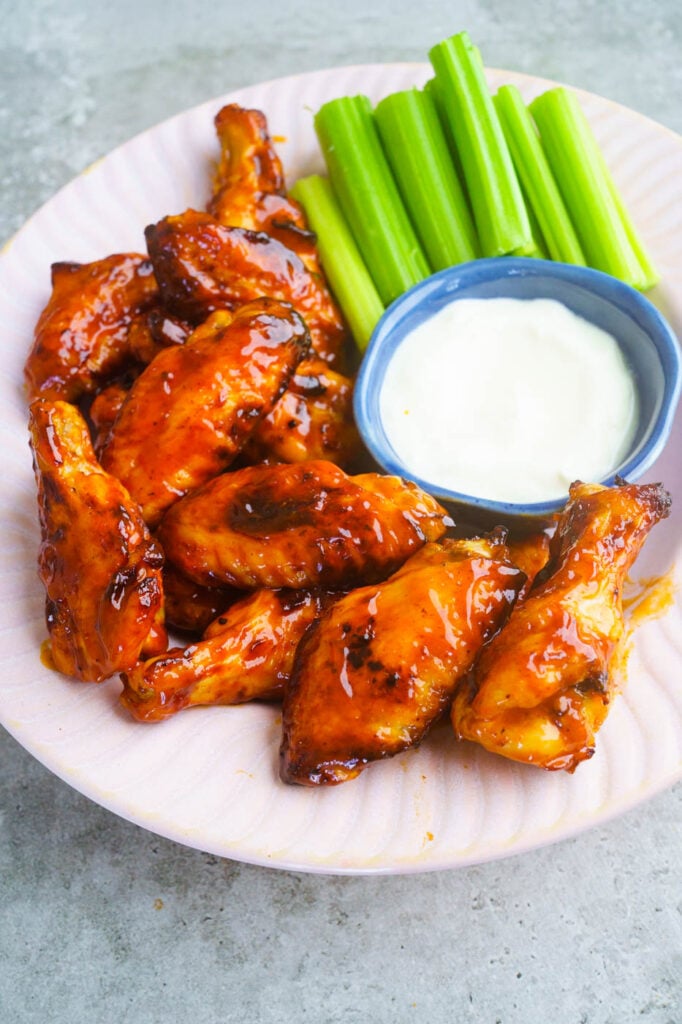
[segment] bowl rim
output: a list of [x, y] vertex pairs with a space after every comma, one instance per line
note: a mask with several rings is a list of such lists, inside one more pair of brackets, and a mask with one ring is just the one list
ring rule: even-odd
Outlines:
[[[663, 372], [663, 390], [658, 411], [644, 442], [634, 454], [616, 470], [597, 482], [610, 486], [618, 479], [637, 479], [657, 460], [670, 435], [682, 385], [682, 356], [677, 336], [663, 315], [646, 296], [631, 286], [607, 273], [593, 268], [529, 257], [500, 256], [477, 259], [443, 269], [422, 280], [397, 297], [386, 309], [375, 327], [357, 374], [353, 396], [354, 416], [359, 433], [372, 456], [389, 473], [408, 477], [424, 490], [443, 501], [465, 505], [508, 516], [524, 515], [541, 517], [555, 512], [565, 503], [566, 496], [539, 502], [510, 502], [473, 495], [443, 487], [412, 472], [386, 446], [381, 430], [376, 429], [375, 421], [379, 420], [378, 397], [388, 361], [381, 365], [380, 353], [387, 335], [400, 326], [407, 311], [413, 311], [434, 296], [451, 295], [450, 301], [456, 301], [460, 291], [475, 283], [488, 283], [498, 279], [541, 277], [572, 284], [601, 297], [634, 320], [651, 340]], [[430, 314], [424, 312], [421, 320], [428, 319]]]

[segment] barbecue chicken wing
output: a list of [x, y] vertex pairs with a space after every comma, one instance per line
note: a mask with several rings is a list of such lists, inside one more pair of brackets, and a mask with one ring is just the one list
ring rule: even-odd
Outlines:
[[136, 317], [158, 297], [157, 288], [150, 261], [137, 254], [119, 254], [89, 264], [57, 263], [52, 266], [52, 294], [36, 326], [33, 347], [24, 367], [29, 399], [40, 397], [76, 402], [82, 395], [91, 393], [110, 377], [121, 371], [130, 359], [129, 332]]
[[283, 781], [308, 785], [336, 784], [356, 777], [369, 762], [391, 756], [419, 743], [435, 720], [447, 710], [459, 678], [469, 670], [483, 643], [498, 629], [511, 608], [525, 576], [508, 561], [506, 549], [494, 535], [490, 540], [454, 541], [427, 545], [385, 583], [356, 590], [337, 601], [304, 638], [298, 650], [291, 679], [284, 698], [281, 773]]
[[156, 655], [166, 648], [161, 575], [162, 553], [152, 541], [138, 509], [121, 483], [101, 469], [94, 456], [86, 424], [77, 409], [66, 402], [37, 399], [30, 407], [30, 430], [38, 492], [42, 537], [38, 571], [47, 591], [46, 616], [50, 637], [52, 662], [57, 670], [85, 681], [101, 681], [116, 672], [132, 667], [140, 657]]
[[442, 508], [416, 486], [396, 477], [390, 479], [395, 499], [368, 490], [331, 463], [320, 461], [291, 465], [253, 466], [225, 474], [185, 498], [167, 512], [158, 533], [168, 559], [186, 575], [204, 585], [227, 584], [248, 589], [263, 587], [340, 588], [385, 578], [427, 541], [441, 537], [450, 521]]
[[552, 541], [550, 563], [524, 602], [516, 608], [505, 627], [484, 651], [472, 675], [456, 693], [451, 718], [458, 738], [473, 740], [506, 757], [550, 769], [574, 770], [579, 762], [593, 755], [595, 734], [605, 718], [614, 687], [609, 674], [610, 661], [624, 630], [621, 594], [622, 584], [650, 529], [669, 512], [670, 498], [660, 485], [625, 485], [608, 488], [597, 485], [574, 484]]
[[235, 457], [260, 419], [267, 414], [280, 396], [309, 343], [307, 330], [299, 315], [287, 304], [263, 298], [232, 313], [226, 310], [213, 314], [184, 344], [163, 349], [135, 381], [125, 399], [101, 455], [103, 467], [120, 479], [138, 502], [149, 525], [156, 526], [167, 508], [187, 493], [223, 471]]
[[341, 466], [348, 466], [358, 458], [361, 451], [361, 442], [354, 422], [352, 402], [353, 384], [350, 379], [332, 370], [320, 359], [310, 358], [301, 362], [290, 379], [287, 389], [271, 411], [255, 430], [245, 450], [245, 457], [252, 462], [285, 462], [290, 463], [315, 460], [326, 460]]
[[346, 344], [347, 332], [341, 316], [320, 275], [311, 273], [296, 254], [279, 241], [263, 233], [222, 225], [207, 213], [189, 210], [180, 215], [167, 217], [146, 229], [147, 245], [164, 304], [171, 314], [198, 323], [216, 308], [236, 308], [263, 295], [291, 303], [305, 320], [309, 329], [313, 350], [331, 366], [339, 362]]
[[228, 104], [216, 114], [215, 124], [222, 153], [215, 174], [213, 195], [207, 207], [209, 213], [222, 224], [266, 233], [281, 242], [299, 256], [307, 269], [315, 273], [320, 271], [315, 235], [308, 230], [304, 213], [299, 204], [286, 196], [283, 169], [269, 133], [265, 116], [261, 111], [243, 108], [236, 104]]
[[168, 653], [138, 666], [123, 675], [124, 688], [121, 698], [123, 704], [138, 720], [151, 721], [165, 718], [191, 705], [235, 704], [257, 699], [279, 698], [290, 675], [296, 648], [307, 628], [336, 595], [306, 591], [262, 590], [241, 600], [219, 617], [207, 631], [204, 639], [186, 648], [173, 648]]

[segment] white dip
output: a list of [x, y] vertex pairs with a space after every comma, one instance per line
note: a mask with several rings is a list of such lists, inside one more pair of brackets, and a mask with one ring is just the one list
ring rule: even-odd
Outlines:
[[615, 339], [556, 301], [494, 298], [455, 300], [406, 336], [390, 361], [380, 396], [380, 410], [388, 440], [409, 471], [430, 483], [467, 494], [505, 502], [536, 502], [565, 496], [572, 481], [598, 482], [616, 468], [629, 447], [636, 427], [637, 399], [633, 379]]

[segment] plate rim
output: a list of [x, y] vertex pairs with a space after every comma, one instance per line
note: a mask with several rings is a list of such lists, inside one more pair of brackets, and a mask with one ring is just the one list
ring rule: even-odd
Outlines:
[[[5, 714], [0, 691], [0, 723], [26, 751], [60, 779], [83, 796], [114, 814], [160, 836], [193, 848], [245, 863], [291, 871], [346, 875], [385, 874], [409, 874], [471, 866], [525, 853], [572, 837], [623, 814], [672, 786], [682, 778], [682, 759], [677, 768], [644, 787], [634, 794], [628, 793], [605, 807], [601, 805], [577, 820], [569, 819], [563, 827], [550, 826], [527, 836], [524, 841], [511, 844], [506, 842], [488, 852], [453, 858], [451, 850], [442, 857], [419, 858], [412, 855], [409, 863], [396, 862], [382, 865], [360, 864], [347, 865], [326, 863], [312, 859], [306, 862], [246, 854], [230, 844], [218, 849], [168, 828], [160, 829], [140, 815], [118, 806], [117, 801], [87, 779], [72, 776], [49, 751], [42, 751], [40, 741], [24, 741], [24, 723], [13, 723]], [[86, 166], [37, 207], [0, 248], [0, 276], [7, 261], [11, 261], [14, 245], [27, 232], [35, 228], [35, 221], [81, 179], [99, 165], [136, 141], [182, 118], [195, 116], [202, 110], [227, 102], [249, 90], [282, 86], [325, 77], [341, 72], [363, 74], [387, 69], [421, 73], [430, 66], [426, 63], [406, 61], [341, 65], [281, 76], [241, 86], [178, 111], [127, 138]], [[536, 88], [550, 88], [564, 84], [580, 97], [587, 97], [644, 123], [647, 129], [662, 132], [682, 147], [682, 136], [665, 125], [614, 100], [563, 82], [509, 69], [487, 67], [485, 71], [494, 76], [510, 76]]]

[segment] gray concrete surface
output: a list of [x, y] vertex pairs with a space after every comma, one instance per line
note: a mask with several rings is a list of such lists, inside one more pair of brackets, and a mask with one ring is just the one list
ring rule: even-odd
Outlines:
[[[682, 871], [680, 867], [682, 790], [679, 786], [607, 825], [561, 844], [512, 859], [456, 872], [396, 878], [326, 878], [266, 870], [215, 859], [155, 837], [97, 807], [53, 777], [5, 734], [0, 735], [0, 1020], [1, 1024], [118, 1022], [127, 1024], [310, 1022], [314, 1024], [482, 1022], [486, 1024], [629, 1024], [682, 1023]], [[0, 240], [10, 235], [37, 206], [96, 157], [162, 118], [241, 84], [321, 66], [379, 60], [422, 60], [428, 46], [453, 31], [466, 27], [482, 48], [488, 63], [557, 78], [612, 97], [682, 132], [682, 18], [678, 0], [620, 1], [465, 0], [461, 3], [348, 0], [338, 5], [309, 5], [302, 0], [244, 3], [42, 0], [0, 0]]]

